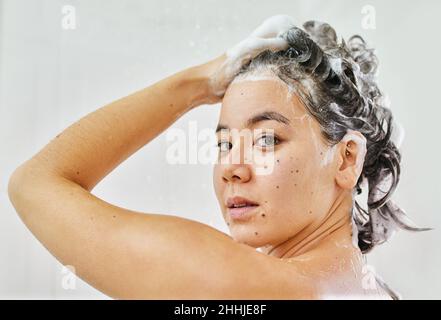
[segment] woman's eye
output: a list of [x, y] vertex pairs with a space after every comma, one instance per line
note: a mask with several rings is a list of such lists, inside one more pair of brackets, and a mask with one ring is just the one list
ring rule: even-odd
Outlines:
[[262, 147], [274, 146], [275, 145], [279, 143], [279, 139], [276, 136], [272, 135], [264, 135], [257, 139], [256, 144]]
[[229, 141], [220, 141], [217, 145], [217, 146], [220, 150], [222, 152], [229, 151], [231, 149], [232, 145]]
[[[257, 139], [256, 144], [260, 147], [264, 148], [271, 147], [280, 143], [280, 142], [279, 138], [273, 135], [262, 135], [261, 137]], [[220, 152], [228, 152], [231, 148], [232, 150], [232, 143], [228, 141], [221, 141], [217, 143], [217, 147], [219, 148]]]

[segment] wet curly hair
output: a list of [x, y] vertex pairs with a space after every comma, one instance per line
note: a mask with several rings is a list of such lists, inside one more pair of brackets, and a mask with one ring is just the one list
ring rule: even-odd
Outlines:
[[354, 189], [358, 195], [362, 193], [366, 181], [368, 186], [367, 209], [354, 200], [352, 216], [358, 231], [358, 245], [362, 253], [367, 253], [377, 245], [387, 241], [397, 229], [416, 231], [430, 230], [432, 228], [419, 228], [407, 217], [405, 213], [391, 198], [400, 178], [400, 170], [401, 154], [391, 135], [395, 129], [392, 112], [387, 105], [387, 100], [379, 88], [376, 80], [378, 61], [373, 49], [369, 48], [361, 36], [355, 35], [347, 41], [338, 42], [336, 32], [329, 24], [316, 21], [308, 21], [303, 24], [303, 30], [295, 26], [282, 35], [290, 45], [286, 50], [274, 52], [269, 50], [263, 51], [242, 68], [236, 77], [241, 77], [253, 72], [259, 72], [264, 69], [269, 70], [296, 91], [310, 114], [319, 122], [322, 134], [331, 147], [341, 141], [348, 129], [358, 131], [366, 138], [367, 150], [361, 174]]

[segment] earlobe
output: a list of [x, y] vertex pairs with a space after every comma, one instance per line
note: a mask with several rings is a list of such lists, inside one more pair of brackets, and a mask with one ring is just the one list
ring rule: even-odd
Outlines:
[[336, 182], [342, 189], [350, 189], [354, 188], [362, 171], [364, 161], [366, 153], [366, 139], [359, 131], [348, 130], [346, 134], [340, 142], [340, 147], [341, 163], [336, 174]]

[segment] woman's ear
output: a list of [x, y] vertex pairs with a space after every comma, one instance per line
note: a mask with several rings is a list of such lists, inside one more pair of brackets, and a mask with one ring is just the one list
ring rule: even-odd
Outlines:
[[366, 139], [359, 131], [348, 130], [346, 134], [339, 143], [339, 166], [335, 178], [337, 183], [341, 188], [349, 190], [354, 188], [362, 171], [364, 161], [367, 149], [366, 146]]

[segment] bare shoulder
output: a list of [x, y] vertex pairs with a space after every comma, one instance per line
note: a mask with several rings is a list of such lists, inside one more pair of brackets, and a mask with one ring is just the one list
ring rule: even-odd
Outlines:
[[[161, 296], [178, 295], [182, 298], [209, 299], [315, 299], [315, 293], [314, 280], [301, 273], [296, 264], [288, 263], [276, 258], [264, 254], [247, 245], [236, 242], [228, 235], [209, 226], [191, 220], [183, 219], [177, 223], [187, 225], [181, 230], [187, 230], [188, 234], [193, 236], [174, 242], [175, 248], [170, 248], [172, 255], [176, 258], [174, 266], [162, 268], [162, 273], [157, 274], [158, 283], [156, 287], [158, 293], [165, 290]], [[167, 272], [174, 272], [179, 275], [180, 291], [168, 291], [174, 284], [169, 282]]]
[[374, 299], [391, 300], [391, 293], [382, 285], [382, 281], [378, 279], [374, 269], [365, 263], [362, 255], [359, 249], [351, 246], [336, 247], [328, 246], [324, 252], [321, 250], [316, 251], [314, 250], [291, 259], [287, 259], [288, 262], [294, 263], [298, 273], [303, 274], [313, 281], [315, 289], [315, 299]]

